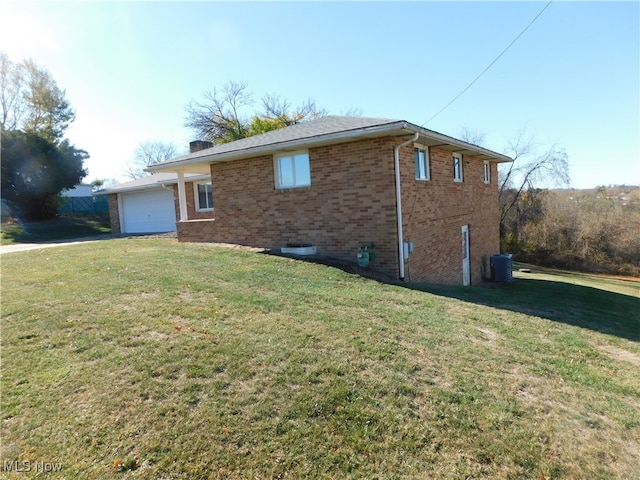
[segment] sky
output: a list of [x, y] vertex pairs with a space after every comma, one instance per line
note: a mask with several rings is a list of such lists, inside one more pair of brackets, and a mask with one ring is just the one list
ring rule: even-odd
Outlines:
[[[275, 93], [296, 106], [311, 98], [331, 114], [340, 115], [356, 108], [363, 116], [405, 120], [457, 138], [465, 131], [484, 135], [482, 146], [509, 155], [509, 144], [521, 134], [532, 139], [539, 154], [553, 146], [566, 150], [570, 166], [571, 188], [585, 188], [613, 184], [640, 184], [640, 1], [594, 2], [552, 1], [514, 2], [413, 1], [409, 2], [33, 2], [4, 0], [0, 5], [0, 46], [15, 63], [29, 57], [50, 72], [76, 111], [76, 119], [65, 135], [77, 147], [89, 152], [87, 183], [95, 179], [127, 181], [124, 170], [139, 143], [151, 141], [173, 142], [182, 154], [195, 134], [184, 126], [187, 103], [202, 100], [205, 93], [232, 81], [247, 82], [255, 103], [245, 114], [260, 110], [260, 97]], [[491, 64], [538, 14], [538, 18], [496, 62]], [[438, 113], [490, 65], [492, 66], [452, 104]]]

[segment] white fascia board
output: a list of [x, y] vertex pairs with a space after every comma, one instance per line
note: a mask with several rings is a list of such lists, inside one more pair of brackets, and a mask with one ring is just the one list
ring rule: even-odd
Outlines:
[[404, 121], [398, 121], [381, 125], [303, 138], [222, 153], [206, 153], [206, 151], [195, 152], [161, 164], [149, 166], [146, 170], [153, 173], [164, 172], [176, 172], [180, 171], [189, 172], [189, 166], [237, 160], [254, 156], [272, 154], [278, 152], [314, 147], [388, 135], [408, 135], [419, 132], [421, 136], [431, 140], [427, 145], [441, 144], [454, 147], [453, 151], [474, 155], [486, 160], [497, 162], [509, 162], [514, 161], [507, 156], [492, 151]]
[[[118, 186], [111, 187], [95, 192], [94, 195], [106, 195], [114, 193], [125, 193], [160, 189], [164, 187], [177, 184], [178, 180], [176, 176], [176, 178], [141, 185], [125, 186], [118, 188]], [[193, 182], [206, 180], [210, 180], [210, 175], [203, 174], [201, 175], [193, 175], [185, 176], [185, 182]]]
[[260, 146], [247, 148], [240, 150], [215, 154], [202, 153], [198, 156], [189, 155], [158, 165], [152, 165], [146, 169], [150, 172], [175, 172], [180, 170], [189, 171], [189, 165], [229, 161], [256, 156], [270, 154], [277, 152], [310, 148], [323, 145], [339, 143], [380, 136], [396, 131], [401, 134], [406, 122], [397, 122], [383, 125], [308, 137]]
[[479, 158], [497, 163], [508, 162], [513, 162], [513, 159], [507, 156], [487, 149], [479, 146], [468, 143], [440, 133], [410, 124], [406, 127], [412, 131], [418, 131], [420, 134], [433, 142], [426, 142], [426, 146], [441, 146], [446, 147], [453, 152], [475, 156]]

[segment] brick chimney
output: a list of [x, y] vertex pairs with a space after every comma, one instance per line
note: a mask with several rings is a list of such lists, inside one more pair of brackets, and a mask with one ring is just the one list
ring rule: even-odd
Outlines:
[[191, 141], [189, 145], [190, 149], [190, 153], [192, 153], [203, 150], [213, 147], [212, 143], [208, 141], [197, 140], [195, 141]]

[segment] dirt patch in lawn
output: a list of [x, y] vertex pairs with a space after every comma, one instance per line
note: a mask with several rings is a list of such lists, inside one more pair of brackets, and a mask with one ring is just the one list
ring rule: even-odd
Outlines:
[[610, 345], [601, 345], [596, 347], [600, 351], [608, 355], [614, 359], [628, 362], [638, 366], [640, 366], [640, 355], [634, 353], [627, 350]]

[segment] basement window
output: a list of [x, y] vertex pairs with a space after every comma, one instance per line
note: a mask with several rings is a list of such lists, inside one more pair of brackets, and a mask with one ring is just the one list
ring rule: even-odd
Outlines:
[[453, 153], [453, 172], [454, 182], [463, 182], [463, 169], [462, 154]]
[[417, 180], [430, 180], [430, 175], [429, 154], [428, 149], [422, 148], [414, 148], [415, 170], [415, 175]]
[[309, 156], [307, 151], [275, 156], [274, 161], [275, 179], [276, 189], [282, 189], [306, 187], [311, 186]]
[[213, 203], [212, 182], [198, 182], [194, 184], [195, 203], [196, 211], [202, 212], [203, 211], [213, 211]]

